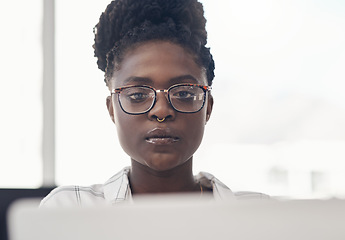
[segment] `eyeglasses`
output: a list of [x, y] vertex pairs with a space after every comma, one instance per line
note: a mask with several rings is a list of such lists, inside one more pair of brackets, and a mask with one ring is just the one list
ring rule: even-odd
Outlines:
[[118, 94], [118, 99], [120, 106], [125, 113], [135, 115], [143, 114], [149, 112], [154, 106], [157, 100], [157, 92], [165, 92], [168, 101], [174, 110], [178, 112], [185, 113], [195, 113], [201, 110], [205, 104], [206, 94], [208, 92], [211, 90], [211, 86], [206, 86], [195, 84], [178, 84], [172, 86], [167, 89], [157, 90], [150, 86], [134, 85], [136, 86], [129, 86], [113, 89], [111, 93], [113, 101], [115, 101], [115, 94]]

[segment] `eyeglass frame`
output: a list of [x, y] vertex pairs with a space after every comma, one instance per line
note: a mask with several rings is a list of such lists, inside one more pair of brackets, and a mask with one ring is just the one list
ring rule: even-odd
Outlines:
[[[191, 113], [196, 113], [200, 111], [204, 107], [206, 100], [207, 92], [210, 92], [212, 88], [211, 86], [196, 84], [183, 83], [179, 84], [176, 84], [171, 86], [167, 89], [155, 89], [154, 87], [146, 85], [131, 85], [112, 89], [111, 92], [111, 96], [113, 96], [113, 94], [118, 94], [118, 99], [117, 97], [120, 106], [123, 112], [124, 112], [131, 115], [139, 115], [147, 113], [152, 110], [155, 105], [157, 101], [157, 93], [160, 92], [164, 92], [167, 99], [170, 105], [175, 111], [188, 114]], [[169, 94], [169, 91], [174, 88], [178, 87], [179, 86], [195, 86], [201, 88], [204, 92], [204, 96], [202, 105], [199, 110], [191, 112], [187, 112], [181, 111], [175, 108], [171, 102]], [[120, 95], [123, 90], [132, 87], [144, 87], [153, 90], [154, 94], [154, 100], [152, 105], [146, 111], [138, 113], [132, 113], [125, 111], [121, 103], [120, 99]]]

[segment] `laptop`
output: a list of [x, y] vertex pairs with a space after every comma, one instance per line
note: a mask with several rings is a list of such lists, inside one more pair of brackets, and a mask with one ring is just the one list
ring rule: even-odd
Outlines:
[[254, 240], [252, 239], [278, 240], [345, 240], [345, 200], [294, 200], [286, 201], [271, 200], [217, 201], [190, 196], [146, 197], [135, 199], [134, 203], [109, 206], [86, 208], [60, 208], [38, 209], [39, 200], [22, 200], [12, 205], [8, 215], [9, 234], [10, 240], [74, 240], [78, 239], [89, 240], [120, 240], [157, 239], [161, 240], [192, 239], [204, 240], [219, 239]]

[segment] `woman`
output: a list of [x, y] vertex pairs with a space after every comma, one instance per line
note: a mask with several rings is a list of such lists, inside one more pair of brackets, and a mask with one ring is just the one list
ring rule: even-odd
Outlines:
[[106, 102], [110, 116], [115, 125], [122, 148], [131, 157], [131, 167], [127, 167], [103, 184], [99, 184], [88, 187], [71, 186], [55, 188], [42, 202], [41, 206], [111, 204], [132, 199], [133, 195], [140, 194], [193, 192], [201, 194], [208, 191], [217, 199], [240, 197], [262, 197], [262, 194], [250, 193], [241, 193], [235, 194], [226, 186], [209, 173], [202, 173], [194, 177], [192, 170], [193, 155], [201, 143], [205, 126], [212, 113], [213, 99], [210, 91], [214, 75], [214, 62], [209, 49], [205, 47], [207, 40], [202, 4], [194, 0], [115, 0], [109, 4], [95, 28], [95, 40], [94, 47], [98, 66], [105, 74], [105, 81], [110, 93]]

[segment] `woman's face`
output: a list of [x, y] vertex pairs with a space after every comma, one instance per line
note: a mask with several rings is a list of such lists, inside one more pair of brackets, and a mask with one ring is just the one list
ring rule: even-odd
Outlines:
[[[135, 161], [153, 170], [158, 171], [170, 170], [192, 159], [194, 153], [200, 145], [203, 135], [205, 125], [211, 113], [212, 109], [213, 100], [210, 94], [207, 94], [205, 105], [198, 113], [182, 113], [175, 111], [169, 103], [164, 92], [158, 92], [156, 103], [148, 113], [137, 115], [131, 115], [124, 112], [121, 108], [116, 93], [115, 98], [114, 105], [109, 96], [107, 100], [108, 109], [111, 116], [116, 125], [119, 139], [122, 147], [127, 154]], [[127, 53], [124, 58], [121, 64], [120, 69], [115, 71], [112, 78], [109, 83], [109, 88], [115, 88], [132, 85], [146, 85], [154, 87], [156, 89], [168, 89], [170, 86], [181, 83], [189, 83], [207, 85], [206, 76], [204, 70], [195, 63], [193, 56], [178, 45], [172, 43], [160, 41], [155, 41], [142, 44]], [[165, 118], [164, 122], [158, 122], [157, 118], [161, 119]]]

